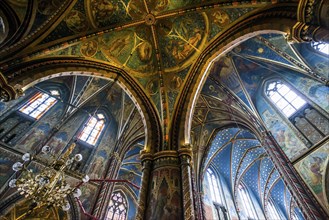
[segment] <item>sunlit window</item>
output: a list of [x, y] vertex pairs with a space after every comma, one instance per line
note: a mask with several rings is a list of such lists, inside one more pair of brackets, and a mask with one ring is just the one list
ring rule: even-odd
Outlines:
[[268, 207], [268, 217], [271, 219], [283, 219], [280, 216], [280, 215], [276, 207], [273, 203], [272, 200], [269, 200]]
[[328, 43], [320, 42], [312, 42], [311, 44], [313, 48], [325, 54], [329, 55], [329, 45]]
[[91, 145], [95, 145], [104, 127], [105, 123], [105, 116], [102, 114], [96, 114], [95, 116], [91, 116], [88, 121], [85, 125], [83, 129], [78, 138], [83, 141]]
[[106, 219], [107, 220], [126, 220], [127, 216], [127, 210], [128, 208], [127, 201], [124, 195], [120, 192], [114, 192], [110, 201], [108, 212]]
[[277, 82], [273, 82], [268, 85], [266, 90], [266, 94], [279, 109], [283, 112], [285, 116], [289, 117], [306, 104], [306, 101], [300, 97], [293, 91], [290, 88], [279, 81], [275, 81]]
[[294, 220], [301, 220], [301, 219], [294, 211], [291, 216], [291, 219]]
[[216, 202], [223, 205], [222, 199], [220, 195], [220, 190], [218, 182], [218, 180], [215, 175], [211, 169], [207, 169], [207, 175], [208, 181], [210, 185], [210, 187], [212, 194], [211, 194], [213, 202]]
[[[19, 111], [36, 119], [38, 119], [46, 112], [57, 102], [56, 98], [52, 97], [45, 93], [37, 93], [36, 95], [31, 98], [28, 102], [19, 109]], [[55, 95], [59, 95], [59, 92], [56, 90], [51, 90], [57, 94]], [[53, 94], [52, 91], [51, 94]]]
[[238, 187], [238, 191], [242, 201], [243, 208], [246, 213], [248, 217], [248, 219], [258, 219], [255, 209], [253, 205], [253, 203], [247, 190], [244, 186], [240, 184]]

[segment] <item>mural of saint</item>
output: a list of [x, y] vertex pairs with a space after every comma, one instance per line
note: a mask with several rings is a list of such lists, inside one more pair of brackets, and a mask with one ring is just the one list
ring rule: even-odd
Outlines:
[[86, 31], [88, 28], [88, 24], [86, 20], [85, 15], [80, 12], [76, 10], [72, 10], [66, 17], [65, 20], [67, 27], [74, 32], [77, 33], [84, 31]]
[[91, 57], [95, 55], [97, 51], [98, 47], [98, 43], [96, 41], [92, 40], [93, 41], [88, 41], [82, 44], [80, 48], [80, 50], [81, 54], [87, 57]]
[[220, 27], [222, 27], [229, 24], [230, 23], [230, 19], [228, 14], [224, 11], [222, 10], [218, 10], [214, 12], [211, 15], [212, 21], [217, 25]]

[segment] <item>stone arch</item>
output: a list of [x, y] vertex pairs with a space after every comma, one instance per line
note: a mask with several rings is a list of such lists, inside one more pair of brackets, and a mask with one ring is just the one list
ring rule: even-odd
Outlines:
[[[181, 93], [174, 114], [173, 121], [180, 121], [171, 128], [172, 142], [173, 148], [178, 148], [189, 143], [190, 139], [191, 123], [194, 110], [194, 105], [205, 82], [209, 73], [209, 70], [214, 61], [221, 57], [238, 44], [260, 34], [271, 33], [283, 33], [290, 34], [291, 29], [296, 22], [296, 18], [297, 4], [280, 4], [267, 7], [260, 11], [258, 11], [238, 23], [233, 23], [230, 28], [226, 29], [212, 42], [208, 46], [199, 56], [190, 70], [189, 75], [185, 83], [184, 89]], [[273, 11], [277, 11], [274, 14]]]
[[68, 75], [82, 75], [98, 77], [116, 81], [120, 86], [130, 97], [136, 105], [141, 116], [145, 127], [145, 137], [146, 135], [145, 149], [148, 153], [157, 150], [154, 148], [159, 148], [162, 143], [162, 134], [160, 120], [155, 107], [151, 102], [140, 85], [136, 82], [134, 78], [125, 71], [119, 68], [97, 62], [78, 59], [42, 59], [40, 60], [22, 63], [14, 67], [3, 72], [3, 75], [7, 77], [8, 85], [17, 89], [19, 88], [22, 92], [33, 85], [42, 81], [56, 77]]

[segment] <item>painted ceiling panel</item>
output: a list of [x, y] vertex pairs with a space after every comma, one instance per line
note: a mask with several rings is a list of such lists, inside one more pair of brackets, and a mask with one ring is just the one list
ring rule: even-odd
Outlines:
[[[243, 174], [244, 176], [244, 172], [248, 172], [247, 171], [246, 169], [250, 169], [250, 167], [251, 163], [255, 162], [255, 159], [260, 158], [258, 157], [264, 153], [261, 149], [262, 148], [252, 148], [254, 149], [250, 149], [244, 157], [242, 161], [240, 162], [239, 167], [237, 179], [240, 179]], [[257, 174], [259, 171], [258, 169]]]
[[250, 108], [250, 103], [249, 103], [247, 98], [240, 83], [239, 75], [237, 71], [233, 61], [229, 56], [226, 56], [221, 59], [215, 63], [210, 71], [210, 73], [214, 78], [220, 82], [236, 95]]
[[268, 182], [267, 184], [269, 187], [273, 185], [277, 180], [277, 179], [281, 177], [280, 176], [279, 172], [275, 169], [273, 173], [272, 171], [272, 173], [269, 179], [268, 178]]
[[213, 154], [224, 145], [228, 144], [229, 142], [234, 136], [239, 129], [237, 128], [232, 128], [230, 129], [226, 129], [222, 130], [217, 133], [215, 138], [212, 142], [209, 150], [208, 155], [206, 159], [205, 164], [209, 164], [208, 163]]
[[[231, 3], [212, 1], [174, 1], [126, 0], [114, 1], [78, 0], [72, 8], [64, 15], [62, 20], [57, 26], [53, 26], [48, 35], [44, 38], [36, 49], [34, 54], [29, 54], [27, 59], [44, 56], [51, 57], [65, 56], [72, 57], [81, 57], [102, 62], [122, 68], [131, 74], [144, 88], [153, 101], [162, 119], [170, 119], [182, 86], [190, 67], [205, 47], [227, 27], [242, 16], [270, 3], [270, 1], [254, 2], [255, 3], [244, 2], [232, 7]], [[245, 96], [241, 92], [239, 97], [249, 105]], [[53, 0], [43, 4], [50, 5], [58, 0]], [[165, 97], [160, 96], [160, 90], [164, 91]]]
[[[144, 145], [143, 146], [144, 142], [139, 142], [130, 148], [130, 150], [126, 153], [124, 158], [118, 175], [118, 179], [127, 180], [137, 185], [138, 186], [140, 186], [141, 182], [142, 170], [141, 163], [139, 155], [140, 150], [142, 150]], [[139, 190], [132, 186], [128, 184], [126, 186], [135, 193], [135, 195], [137, 198], [139, 194]]]
[[[285, 192], [285, 186], [282, 180], [279, 180], [272, 189], [271, 192], [271, 197], [276, 204], [283, 212], [285, 216], [288, 216], [287, 209], [285, 206], [285, 195], [284, 190]], [[288, 209], [289, 211], [289, 208]]]
[[[231, 158], [231, 149], [230, 144], [229, 146], [224, 148], [211, 162], [213, 166], [215, 166], [218, 171], [222, 174], [229, 186], [231, 186], [231, 170], [230, 166], [231, 162], [230, 156]], [[230, 187], [231, 192], [232, 192], [232, 188]]]
[[298, 56], [291, 45], [292, 44], [287, 43], [286, 35], [280, 34], [270, 33], [272, 34], [265, 34], [261, 35], [261, 37], [266, 39], [267, 40], [277, 48], [278, 48], [287, 54], [291, 57], [297, 60], [302, 63], [303, 63], [303, 61], [300, 56]]
[[260, 173], [260, 180], [259, 178], [260, 186], [260, 192], [262, 200], [263, 200], [265, 194], [267, 193], [266, 190], [268, 180], [270, 177], [271, 173], [273, 170], [273, 165], [269, 158], [265, 158], [261, 160]]
[[313, 70], [322, 76], [326, 78], [329, 78], [329, 64], [328, 59], [329, 55], [324, 54], [316, 52], [311, 46], [310, 44], [293, 44], [293, 46], [303, 59], [311, 68]]
[[289, 190], [288, 191], [286, 186], [285, 195], [285, 205], [287, 213], [290, 213], [291, 207], [292, 198], [291, 194]]
[[[256, 136], [250, 132], [246, 130], [242, 130], [237, 134], [236, 138], [239, 139], [257, 139]], [[259, 142], [257, 140], [255, 141]], [[256, 145], [258, 144], [256, 143], [255, 143]]]
[[233, 49], [232, 54], [243, 57], [244, 58], [248, 60], [249, 59], [253, 57], [257, 58], [258, 57], [262, 59], [263, 61], [272, 63], [274, 61], [284, 64], [292, 66], [294, 66], [292, 63], [287, 60], [271, 49], [257, 38], [257, 37], [251, 39], [244, 42]]
[[191, 6], [195, 6], [193, 5], [203, 2], [200, 0], [178, 0], [174, 1], [166, 0], [155, 1], [151, 0], [146, 0], [146, 2], [149, 8], [150, 12], [156, 15], [162, 13], [172, 10], [175, 10], [181, 8]]
[[242, 179], [245, 184], [251, 189], [253, 193], [260, 202], [259, 191], [259, 180], [258, 176], [259, 172], [260, 160], [257, 160], [246, 172]]
[[249, 164], [247, 166], [253, 161], [250, 159], [251, 157], [247, 155], [255, 152], [251, 150], [247, 150], [255, 146], [254, 144], [250, 143], [252, 141], [240, 140], [236, 140], [236, 138], [233, 145], [232, 154], [232, 159], [231, 163], [232, 163], [231, 167], [232, 171], [232, 181], [235, 182], [237, 173], [242, 174], [243, 170], [240, 167], [241, 163], [245, 163]]

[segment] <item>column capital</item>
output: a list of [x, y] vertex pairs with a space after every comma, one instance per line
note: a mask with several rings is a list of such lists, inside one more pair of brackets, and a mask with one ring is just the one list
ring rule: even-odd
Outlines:
[[141, 150], [140, 153], [140, 158], [142, 162], [151, 161], [153, 160], [153, 156], [150, 152], [145, 150]]
[[189, 156], [191, 159], [193, 154], [192, 150], [192, 146], [189, 144], [185, 144], [187, 145], [183, 145], [178, 151], [178, 153], [180, 157], [186, 155], [184, 156]]
[[174, 150], [164, 150], [166, 151], [161, 151], [154, 154], [154, 160], [156, 160], [164, 158], [171, 157], [178, 158], [178, 152]]
[[0, 101], [5, 102], [15, 99], [23, 95], [23, 91], [19, 85], [13, 86], [10, 85], [7, 80], [5, 76], [0, 72]]
[[312, 41], [315, 35], [315, 32], [321, 27], [316, 27], [312, 25], [309, 25], [305, 23], [301, 22], [297, 22], [292, 28], [290, 38], [291, 39], [296, 42], [308, 42]]

